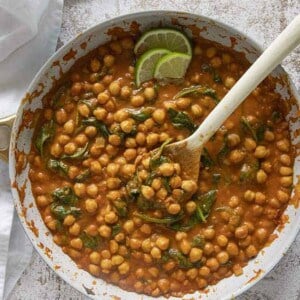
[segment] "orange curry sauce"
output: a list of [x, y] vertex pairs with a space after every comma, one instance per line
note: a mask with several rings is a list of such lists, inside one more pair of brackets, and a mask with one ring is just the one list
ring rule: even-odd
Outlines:
[[[155, 296], [178, 296], [202, 289], [232, 275], [238, 276], [242, 274], [243, 268], [268, 242], [290, 198], [294, 152], [290, 142], [285, 105], [279, 94], [275, 92], [275, 80], [269, 76], [230, 117], [206, 145], [201, 160], [200, 178], [196, 184], [181, 174], [180, 166], [168, 158], [159, 156], [155, 163], [152, 156], [145, 158], [145, 154], [161, 145], [170, 138], [174, 141], [184, 139], [199, 125], [250, 65], [243, 55], [204, 39], [193, 40], [193, 57], [185, 78], [182, 82], [162, 84], [150, 80], [137, 89], [134, 83], [134, 71], [135, 57], [133, 51], [135, 37], [123, 37], [98, 48], [79, 60], [44, 99], [44, 108], [36, 112], [38, 119], [36, 126], [35, 139], [29, 159], [31, 164], [30, 177], [33, 193], [41, 214], [55, 241], [79, 266], [94, 275], [130, 291]], [[172, 99], [179, 91], [199, 84], [206, 89]], [[179, 125], [174, 118], [174, 112], [180, 120], [188, 119], [189, 126]]]

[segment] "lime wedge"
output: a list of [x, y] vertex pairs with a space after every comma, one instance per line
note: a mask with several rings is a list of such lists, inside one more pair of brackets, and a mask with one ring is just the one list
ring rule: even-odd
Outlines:
[[173, 52], [177, 52], [192, 55], [191, 45], [187, 37], [182, 33], [176, 30], [172, 29], [163, 28], [161, 29], [157, 29], [151, 30], [143, 34], [136, 44], [134, 49], [135, 55], [139, 55], [150, 49], [157, 48], [164, 48], [169, 50]]
[[153, 49], [149, 50], [140, 56], [138, 60], [137, 61], [135, 71], [135, 77], [136, 85], [140, 87], [140, 84], [153, 78], [155, 67], [158, 61], [164, 56], [170, 53], [171, 52], [166, 49], [162, 49], [158, 48], [159, 49]]
[[191, 56], [186, 54], [180, 53], [172, 53], [164, 56], [157, 62], [154, 73], [154, 78], [158, 79], [159, 80], [171, 78], [172, 79], [176, 79], [183, 78], [189, 65], [191, 58]]

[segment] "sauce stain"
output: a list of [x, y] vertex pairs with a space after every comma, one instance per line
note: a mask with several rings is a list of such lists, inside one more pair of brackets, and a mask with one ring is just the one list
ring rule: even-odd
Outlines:
[[260, 269], [257, 271], [254, 270], [255, 275], [251, 278], [249, 278], [251, 279], [247, 281], [246, 284], [250, 283], [256, 280], [260, 275], [264, 273], [265, 272], [261, 269]]
[[68, 53], [63, 56], [63, 59], [64, 61], [68, 61], [72, 59], [75, 59], [75, 57], [77, 53], [77, 51], [75, 50], [72, 49], [74, 48], [71, 48]]

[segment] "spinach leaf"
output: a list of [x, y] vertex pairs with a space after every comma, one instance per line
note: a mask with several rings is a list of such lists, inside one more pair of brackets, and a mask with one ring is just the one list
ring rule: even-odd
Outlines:
[[241, 168], [240, 173], [239, 179], [241, 183], [247, 183], [254, 181], [256, 178], [256, 174], [259, 169], [259, 161], [255, 159], [250, 163], [244, 163]]
[[219, 151], [217, 155], [217, 158], [219, 162], [220, 164], [224, 158], [230, 151], [228, 144], [228, 138], [226, 134], [224, 137], [223, 143], [220, 150]]
[[81, 182], [79, 183], [83, 182], [89, 178], [91, 173], [89, 169], [87, 169], [85, 170], [75, 177], [74, 180], [76, 182]]
[[219, 74], [211, 65], [207, 64], [203, 64], [201, 67], [201, 69], [205, 72], [207, 72], [211, 74], [213, 78], [214, 82], [218, 83], [222, 83], [222, 80]]
[[108, 138], [111, 133], [110, 132], [106, 125], [102, 122], [98, 120], [94, 117], [89, 117], [91, 118], [84, 119], [82, 120], [82, 124], [88, 126], [94, 126], [96, 127], [98, 131], [103, 137]]
[[245, 131], [247, 131], [251, 134], [255, 141], [258, 141], [255, 129], [252, 126], [249, 122], [246, 117], [242, 116], [240, 120], [242, 127]]
[[151, 171], [157, 168], [161, 164], [169, 161], [169, 158], [165, 156], [162, 155], [163, 152], [165, 147], [172, 141], [172, 139], [168, 139], [156, 150], [154, 150], [151, 156], [150, 163], [149, 163]]
[[136, 203], [139, 210], [143, 211], [147, 211], [151, 210], [158, 209], [162, 208], [162, 205], [158, 202], [152, 200], [148, 200], [141, 195], [140, 194], [137, 198], [137, 202]]
[[264, 140], [264, 135], [267, 128], [268, 127], [264, 124], [262, 124], [256, 129], [256, 133], [257, 141], [260, 142]]
[[189, 95], [194, 96], [205, 95], [210, 97], [217, 103], [220, 101], [215, 90], [211, 88], [200, 85], [194, 85], [183, 89], [178, 93], [174, 96], [174, 99], [177, 99], [181, 97]]
[[179, 269], [180, 268], [189, 268], [193, 267], [193, 265], [184, 254], [177, 250], [177, 249], [172, 248], [170, 249], [169, 249], [168, 253], [170, 257], [177, 261]]
[[42, 157], [44, 154], [44, 147], [45, 143], [53, 137], [54, 133], [54, 121], [52, 120], [47, 123], [44, 124], [38, 134], [35, 141], [35, 145]]
[[183, 218], [183, 214], [179, 214], [175, 216], [169, 216], [162, 218], [160, 218], [152, 217], [142, 213], [135, 212], [134, 215], [138, 217], [147, 222], [151, 223], [162, 224], [166, 224], [166, 225], [178, 222], [180, 220]]
[[121, 230], [121, 226], [118, 222], [116, 225], [112, 226], [112, 237], [115, 237]]
[[131, 111], [130, 112], [130, 116], [135, 120], [139, 122], [143, 122], [151, 117], [152, 113], [153, 113], [154, 109], [149, 107], [137, 112]]
[[69, 83], [64, 83], [66, 84], [61, 85], [56, 91], [53, 96], [51, 100], [51, 105], [52, 105], [54, 109], [56, 109], [63, 106], [63, 103], [61, 103], [61, 97], [66, 93], [67, 89], [70, 85]]
[[[97, 102], [95, 101], [92, 100], [94, 99], [81, 99], [77, 102], [82, 103], [86, 105], [91, 109], [95, 109], [97, 105]], [[93, 96], [93, 93], [92, 94]]]
[[137, 175], [136, 173], [132, 180], [128, 181], [126, 185], [126, 189], [127, 193], [129, 196], [131, 201], [135, 201], [139, 195], [140, 193], [141, 183], [138, 179]]
[[282, 115], [281, 112], [277, 111], [274, 111], [271, 116], [272, 121], [276, 123], [278, 121], [282, 119]]
[[58, 220], [62, 220], [68, 215], [72, 215], [75, 217], [79, 217], [81, 213], [81, 212], [80, 208], [75, 207], [71, 206], [72, 207], [66, 207], [57, 203], [58, 202], [53, 202], [55, 203], [52, 203], [50, 208], [51, 212]]
[[192, 245], [192, 247], [198, 247], [203, 248], [205, 244], [205, 240], [203, 236], [198, 234], [199, 235], [194, 236], [191, 243]]
[[126, 217], [128, 214], [127, 203], [124, 201], [120, 199], [115, 201], [114, 200], [113, 204], [117, 212], [120, 217]]
[[68, 205], [74, 205], [78, 202], [78, 198], [71, 187], [65, 186], [65, 187], [56, 189], [52, 192], [52, 196], [54, 200], [60, 203]]
[[208, 168], [209, 168], [215, 165], [215, 163], [209, 153], [207, 149], [207, 148], [204, 147], [201, 154], [201, 162], [203, 166], [203, 167]]
[[212, 174], [212, 184], [215, 186], [217, 186], [221, 179], [221, 174], [217, 173], [213, 173], [215, 174]]
[[68, 175], [69, 167], [68, 165], [63, 162], [59, 160], [51, 159], [49, 159], [47, 165], [48, 168], [53, 171], [62, 173], [64, 175]]
[[174, 127], [180, 129], [188, 129], [191, 133], [195, 131], [197, 128], [197, 127], [192, 121], [188, 114], [187, 114], [184, 112], [179, 112], [171, 108], [169, 108], [167, 112], [168, 112], [168, 115]]
[[200, 220], [203, 222], [205, 222], [207, 218], [208, 218], [212, 208], [216, 200], [217, 191], [215, 190], [210, 190], [210, 191], [202, 195], [198, 196], [196, 200], [195, 200], [197, 205], [196, 214], [199, 220]]
[[61, 157], [63, 159], [85, 159], [87, 157], [88, 151], [87, 151], [89, 143], [87, 143], [84, 147], [80, 148], [78, 148], [78, 149], [74, 154], [70, 155], [68, 155], [66, 154]]
[[172, 190], [169, 182], [170, 180], [171, 179], [167, 177], [163, 177], [162, 179], [162, 183], [164, 187], [170, 195], [171, 192], [172, 194]]
[[[157, 172], [155, 171], [151, 171], [149, 175], [147, 177], [145, 181], [145, 185], [151, 185], [153, 180], [157, 174]], [[151, 169], [153, 167], [152, 165]]]
[[100, 236], [91, 236], [86, 233], [87, 232], [82, 232], [80, 235], [80, 239], [81, 239], [85, 248], [89, 248], [94, 250], [98, 248], [101, 241], [101, 240]]

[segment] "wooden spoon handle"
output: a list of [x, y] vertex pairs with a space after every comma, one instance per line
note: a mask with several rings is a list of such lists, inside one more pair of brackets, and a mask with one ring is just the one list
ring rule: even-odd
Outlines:
[[223, 123], [243, 101], [262, 81], [300, 42], [300, 13], [272, 43], [246, 72], [226, 95], [222, 100], [207, 117], [199, 127], [196, 132], [187, 139], [187, 148], [191, 149], [200, 148], [207, 142], [220, 127]]

